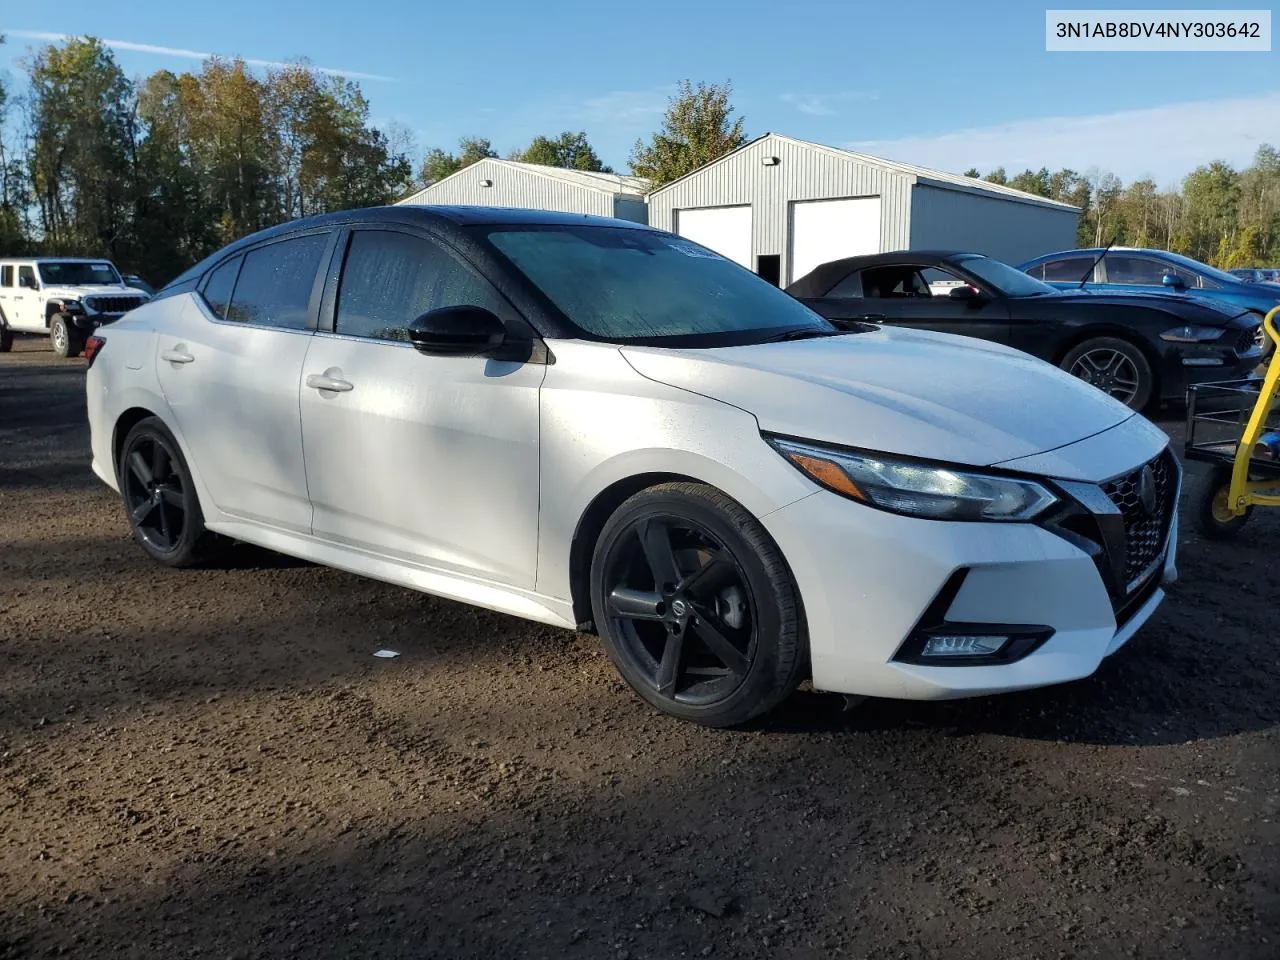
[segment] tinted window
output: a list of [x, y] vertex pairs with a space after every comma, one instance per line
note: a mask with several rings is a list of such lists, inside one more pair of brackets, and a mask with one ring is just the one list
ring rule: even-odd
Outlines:
[[221, 319], [227, 319], [228, 308], [242, 258], [237, 257], [221, 265], [210, 274], [204, 285], [202, 296], [213, 313]]
[[424, 312], [444, 306], [482, 306], [500, 315], [505, 308], [495, 290], [442, 247], [425, 239], [389, 231], [358, 231], [353, 233], [345, 260], [335, 318], [335, 331], [344, 335], [408, 341], [407, 326]]
[[1094, 258], [1088, 257], [1068, 258], [1045, 263], [1043, 276], [1038, 278], [1048, 281], [1079, 283], [1086, 275], [1091, 282], [1093, 278], [1093, 271], [1092, 267]]
[[19, 266], [18, 273], [20, 286], [24, 282], [34, 285], [35, 275], [33, 267], [29, 266]]
[[1161, 285], [1163, 275], [1167, 272], [1173, 272], [1174, 268], [1148, 258], [1118, 255], [1108, 255], [1105, 259], [1108, 283], [1118, 284]]
[[843, 299], [857, 299], [863, 296], [860, 273], [856, 269], [838, 283], [825, 295], [830, 298]]
[[539, 289], [573, 325], [591, 336], [614, 342], [662, 342], [705, 346], [760, 342], [781, 331], [809, 329], [820, 335], [836, 329], [796, 299], [732, 261], [683, 238], [655, 231], [601, 226], [557, 225], [544, 227], [499, 226], [488, 234], [495, 247]]
[[1003, 262], [979, 255], [963, 255], [954, 258], [954, 262], [986, 283], [1005, 296], [1014, 297], [1037, 296], [1057, 293], [1056, 289], [1030, 276]]
[[235, 285], [227, 315], [228, 320], [296, 330], [304, 330], [309, 326], [308, 307], [316, 275], [328, 238], [324, 233], [276, 242], [246, 253]]
[[0, 268], [0, 286], [7, 287], [12, 287], [14, 284], [14, 269], [12, 265], [8, 265]]

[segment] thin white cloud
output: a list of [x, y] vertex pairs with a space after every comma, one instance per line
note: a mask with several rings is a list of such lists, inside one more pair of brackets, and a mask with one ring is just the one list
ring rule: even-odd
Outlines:
[[625, 90], [613, 91], [584, 101], [571, 113], [575, 118], [592, 123], [629, 127], [639, 123], [647, 123], [655, 117], [662, 115], [666, 109], [669, 98], [675, 90], [675, 86], [663, 86], [644, 90], [633, 91]]
[[[100, 38], [101, 43], [114, 49], [185, 59], [205, 60], [220, 55], [181, 48], [168, 47], [123, 40]], [[395, 81], [392, 77], [340, 68], [312, 66], [308, 64], [307, 68], [317, 73], [357, 80], [384, 81]], [[52, 32], [13, 30], [4, 32], [11, 36], [56, 43], [64, 42], [73, 38], [72, 35]], [[225, 57], [225, 59], [239, 59], [249, 66], [279, 69], [298, 65], [293, 63], [240, 57]]]
[[829, 94], [807, 94], [787, 93], [780, 95], [779, 99], [794, 106], [799, 112], [814, 116], [833, 116], [839, 113], [838, 105], [855, 101], [878, 100], [880, 95], [876, 92], [860, 91], [847, 91]]
[[1280, 91], [1252, 97], [1188, 102], [1105, 114], [1031, 119], [999, 125], [963, 129], [936, 135], [852, 142], [844, 145], [855, 151], [954, 172], [976, 167], [985, 173], [1002, 165], [1010, 176], [1027, 168], [1071, 168], [1081, 172], [1096, 168], [1114, 173], [1126, 181], [1149, 176], [1161, 186], [1173, 186], [1197, 166], [1222, 159], [1238, 167], [1248, 165], [1259, 144], [1280, 139], [1274, 128], [1263, 121], [1280, 113]]

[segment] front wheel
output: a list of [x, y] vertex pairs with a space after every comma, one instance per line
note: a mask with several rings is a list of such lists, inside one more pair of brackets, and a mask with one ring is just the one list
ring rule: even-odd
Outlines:
[[702, 484], [681, 482], [657, 485], [632, 496], [608, 520], [595, 546], [590, 574], [593, 616], [607, 653], [625, 680], [640, 696], [663, 713], [713, 727], [737, 726], [771, 710], [796, 689], [806, 662], [806, 631], [798, 591], [781, 553], [759, 522], [743, 507], [719, 491]]
[[1154, 376], [1150, 363], [1140, 349], [1128, 341], [1112, 337], [1097, 337], [1085, 341], [1068, 352], [1059, 365], [1062, 369], [1100, 389], [1136, 411], [1145, 409], [1151, 401], [1154, 387]]
[[83, 345], [79, 333], [64, 315], [60, 314], [54, 316], [50, 323], [50, 338], [53, 350], [58, 357], [65, 358], [74, 358], [80, 355]]
[[1253, 507], [1249, 506], [1242, 515], [1233, 515], [1229, 509], [1229, 492], [1233, 467], [1226, 464], [1216, 464], [1212, 469], [1203, 483], [1196, 500], [1197, 529], [1208, 540], [1227, 540], [1235, 537], [1252, 515]]

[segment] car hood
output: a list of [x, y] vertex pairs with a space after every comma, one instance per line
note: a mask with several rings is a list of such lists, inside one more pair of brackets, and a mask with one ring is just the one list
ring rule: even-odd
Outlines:
[[98, 295], [116, 296], [121, 295], [135, 295], [146, 298], [147, 294], [143, 291], [123, 285], [105, 284], [94, 284], [92, 285], [60, 285], [43, 287], [41, 292], [49, 297], [74, 298], [79, 299], [87, 296]]
[[1016, 350], [976, 339], [886, 326], [864, 333], [789, 342], [708, 349], [672, 349], [625, 346], [621, 350], [631, 365], [647, 378], [729, 403], [753, 414], [764, 431], [830, 443], [970, 465], [990, 465], [1051, 450], [1107, 430], [1135, 415], [1128, 407], [1056, 367]]
[[1100, 291], [1095, 288], [1076, 291], [1061, 291], [1051, 296], [1035, 297], [1036, 301], [1048, 303], [1061, 303], [1066, 302], [1099, 306], [1140, 306], [1175, 313], [1180, 317], [1208, 323], [1220, 323], [1248, 312], [1245, 308], [1225, 301], [1186, 293], [1153, 293]]

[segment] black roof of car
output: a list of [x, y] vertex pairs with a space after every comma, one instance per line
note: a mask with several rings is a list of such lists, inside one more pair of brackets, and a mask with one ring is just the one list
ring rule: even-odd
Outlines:
[[610, 218], [566, 212], [490, 206], [446, 205], [388, 205], [384, 206], [351, 209], [291, 220], [266, 228], [227, 244], [187, 270], [166, 286], [171, 287], [203, 274], [210, 265], [237, 250], [277, 237], [313, 228], [340, 225], [352, 222], [466, 226], [473, 225], [593, 225], [645, 230], [656, 229], [643, 224]]
[[855, 269], [902, 264], [931, 265], [942, 263], [961, 257], [982, 256], [971, 251], [955, 250], [901, 250], [896, 251], [843, 258], [820, 265], [804, 276], [794, 281], [786, 288], [788, 293], [801, 298], [822, 296]]

